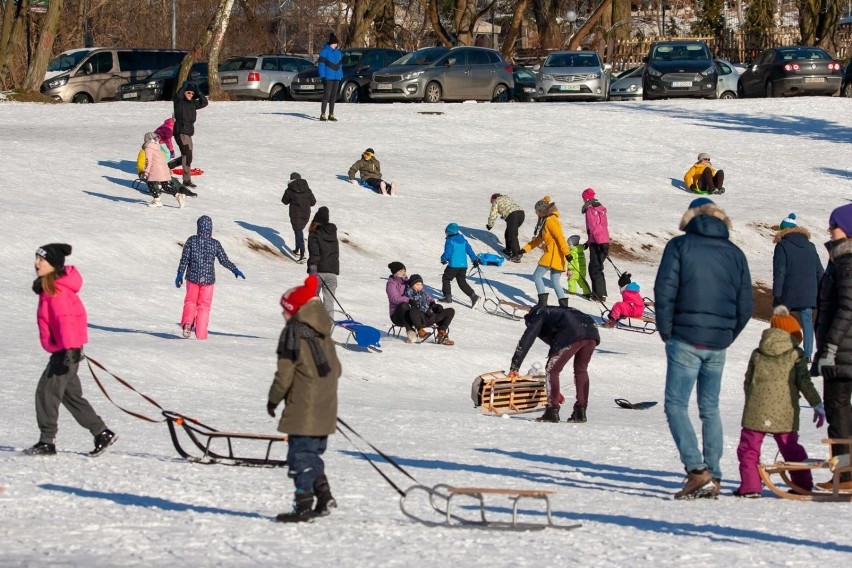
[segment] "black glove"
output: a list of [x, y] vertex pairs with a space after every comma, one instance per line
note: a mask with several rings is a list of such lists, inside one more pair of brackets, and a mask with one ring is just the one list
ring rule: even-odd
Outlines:
[[475, 268], [479, 267], [481, 264], [480, 260], [478, 259], [477, 259], [472, 262], [472, 267]]
[[414, 299], [409, 299], [408, 303], [411, 309], [418, 310], [419, 310], [419, 306], [418, 302]]
[[573, 259], [573, 255], [572, 254], [568, 254], [566, 257], [566, 261], [570, 264]]
[[585, 250], [587, 250], [589, 246], [589, 243], [587, 242], [583, 244], [584, 251]]
[[267, 403], [267, 410], [268, 414], [272, 417], [275, 417], [275, 413], [277, 406], [277, 404], [273, 403], [269, 400]]
[[433, 314], [437, 314], [443, 311], [443, 306], [437, 303], [433, 303], [430, 307]]
[[486, 229], [490, 231], [493, 227], [493, 225], [487, 224], [486, 227]]
[[619, 288], [626, 286], [632, 282], [631, 277], [632, 279], [632, 274], [625, 272], [623, 273], [622, 273], [618, 280], [618, 284]]

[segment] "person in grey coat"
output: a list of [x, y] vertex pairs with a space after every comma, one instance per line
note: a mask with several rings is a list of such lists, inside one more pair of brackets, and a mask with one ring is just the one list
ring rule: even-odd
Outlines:
[[316, 200], [306, 180], [302, 179], [299, 173], [293, 172], [290, 176], [290, 181], [282, 197], [281, 202], [289, 207], [289, 214], [291, 225], [295, 235], [295, 245], [294, 254], [298, 254], [298, 263], [305, 262], [305, 245], [303, 232], [309, 221], [311, 208], [316, 204]]

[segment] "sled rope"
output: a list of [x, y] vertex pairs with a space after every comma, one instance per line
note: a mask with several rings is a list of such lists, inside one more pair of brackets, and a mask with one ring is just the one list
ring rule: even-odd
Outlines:
[[337, 305], [341, 310], [348, 320], [353, 320], [353, 318], [349, 315], [340, 302], [336, 296], [331, 290], [326, 283], [322, 277], [317, 273], [317, 276], [326, 292], [328, 292], [334, 300]]
[[126, 409], [116, 403], [110, 396], [93, 369], [92, 365], [94, 365], [108, 374], [121, 384], [130, 390], [136, 393], [149, 403], [164, 412], [163, 407], [152, 398], [136, 390], [130, 383], [111, 372], [96, 360], [85, 354], [88, 367], [96, 383], [107, 399], [110, 402], [119, 409], [128, 414], [142, 420], [153, 423], [165, 422], [166, 420], [153, 419], [149, 417]]

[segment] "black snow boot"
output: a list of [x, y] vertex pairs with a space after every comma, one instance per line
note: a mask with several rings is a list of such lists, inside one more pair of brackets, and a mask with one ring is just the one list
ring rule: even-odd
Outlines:
[[571, 423], [583, 423], [587, 422], [586, 412], [586, 408], [581, 407], [574, 405], [572, 415], [565, 421]]
[[94, 449], [89, 454], [90, 457], [96, 457], [102, 454], [113, 444], [118, 440], [118, 436], [109, 429], [105, 429], [94, 438]]
[[275, 521], [284, 523], [307, 522], [311, 522], [317, 516], [313, 509], [314, 505], [314, 493], [310, 492], [296, 492], [294, 500], [293, 508], [290, 512], [278, 514]]
[[548, 299], [549, 295], [548, 293], [543, 293], [545, 294], [538, 294], [538, 306], [546, 306], [547, 304]]
[[330, 514], [332, 509], [337, 508], [337, 504], [331, 492], [327, 478], [324, 474], [315, 479], [313, 486], [316, 497], [316, 504], [313, 512], [318, 516], [326, 516]]
[[55, 444], [40, 441], [33, 446], [22, 451], [26, 455], [55, 455], [56, 451]]
[[558, 300], [559, 305], [562, 307], [568, 307], [569, 305], [569, 300], [566, 296], [566, 298], [562, 298]]
[[556, 423], [560, 422], [559, 409], [554, 407], [547, 407], [543, 415], [536, 419], [536, 421], [541, 422], [549, 422]]

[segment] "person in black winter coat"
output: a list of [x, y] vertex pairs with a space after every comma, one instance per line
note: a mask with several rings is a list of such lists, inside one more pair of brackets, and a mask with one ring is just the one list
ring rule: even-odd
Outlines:
[[548, 387], [548, 403], [544, 414], [536, 420], [546, 422], [559, 422], [560, 396], [560, 373], [569, 360], [574, 359], [574, 377], [576, 392], [576, 399], [572, 415], [567, 421], [579, 423], [586, 422], [586, 411], [588, 404], [589, 384], [588, 365], [596, 347], [600, 342], [600, 336], [594, 321], [589, 315], [571, 307], [536, 305], [525, 317], [526, 329], [518, 343], [511, 361], [509, 377], [516, 377], [525, 357], [537, 337], [550, 346], [546, 368]]
[[780, 229], [774, 236], [775, 245], [773, 260], [773, 306], [785, 305], [800, 322], [804, 337], [802, 347], [809, 362], [813, 351], [813, 327], [812, 310], [816, 307], [819, 283], [824, 271], [821, 261], [814, 245], [810, 240], [810, 234], [805, 228], [796, 226], [796, 214], [791, 212], [788, 217], [780, 222]]
[[281, 202], [289, 207], [289, 214], [291, 225], [295, 235], [295, 246], [294, 253], [299, 255], [298, 262], [304, 262], [305, 252], [305, 247], [303, 231], [307, 225], [310, 218], [310, 210], [316, 203], [315, 197], [306, 181], [298, 173], [294, 172], [290, 176], [290, 181], [282, 197]]
[[[827, 418], [829, 438], [852, 438], [852, 237], [852, 203], [837, 208], [832, 212], [829, 221], [830, 241], [825, 245], [829, 252], [829, 262], [820, 284], [816, 325], [817, 352], [811, 372], [813, 376], [822, 375], [824, 379], [823, 401]], [[852, 490], [852, 473], [841, 473], [841, 489]], [[836, 445], [832, 447], [834, 455], [848, 454], [848, 446]], [[831, 490], [831, 481], [817, 484], [819, 488]]]
[[181, 156], [169, 162], [169, 167], [173, 168], [180, 164], [183, 170], [183, 185], [193, 188], [198, 187], [191, 181], [191, 167], [193, 156], [193, 145], [194, 125], [197, 117], [196, 110], [208, 106], [208, 100], [196, 87], [193, 83], [186, 81], [178, 91], [173, 99], [175, 123], [173, 129], [173, 134], [181, 152]]
[[333, 320], [335, 298], [335, 292], [337, 288], [337, 278], [339, 274], [339, 245], [337, 237], [337, 226], [329, 222], [329, 209], [324, 206], [318, 209], [309, 227], [308, 246], [308, 273], [316, 273], [320, 280], [319, 287], [322, 291], [323, 305]]

